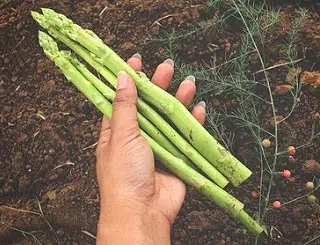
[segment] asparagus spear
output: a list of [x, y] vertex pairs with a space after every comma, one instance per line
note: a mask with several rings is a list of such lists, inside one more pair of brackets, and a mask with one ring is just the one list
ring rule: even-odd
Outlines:
[[[140, 132], [150, 145], [156, 157], [173, 173], [205, 195], [213, 202], [243, 223], [248, 230], [255, 234], [262, 233], [263, 229], [243, 210], [244, 206], [241, 202], [200, 174], [188, 165], [182, 160], [176, 157], [162, 147], [148, 135], [144, 131], [140, 130]], [[52, 60], [62, 71], [66, 77], [106, 116], [110, 118], [112, 115], [112, 105], [82, 74], [70, 61], [67, 53], [59, 51], [58, 46], [50, 36], [45, 33], [40, 31], [39, 34], [39, 40], [40, 44], [48, 58]]]
[[[165, 121], [157, 112], [146, 103], [139, 98], [137, 103], [139, 111], [157, 127], [160, 131], [164, 133], [171, 142], [182, 152], [213, 181], [223, 188], [230, 182], [213, 166], [196, 150], [178, 133], [172, 128], [170, 124]], [[84, 48], [77, 43], [73, 41], [69, 38], [58, 31], [53, 27], [48, 25], [43, 16], [33, 11], [32, 15], [38, 22], [42, 26], [48, 30], [50, 34], [56, 38], [61, 41], [79, 55], [95, 69], [115, 88], [117, 84], [115, 75], [104, 66], [99, 63], [95, 60], [95, 55], [90, 53]], [[106, 85], [102, 85], [100, 84], [97, 88], [101, 91], [100, 89], [105, 90]], [[89, 74], [90, 77], [92, 77], [88, 72], [84, 71], [84, 74]], [[99, 83], [95, 82], [95, 86]], [[106, 94], [106, 91], [102, 92]]]
[[48, 25], [56, 27], [60, 32], [82, 45], [91, 52], [100, 58], [99, 62], [109, 68], [114, 74], [118, 74], [122, 70], [128, 73], [136, 83], [139, 92], [143, 98], [154, 106], [171, 120], [193, 146], [212, 164], [225, 176], [228, 178], [233, 185], [237, 186], [247, 179], [253, 173], [247, 168], [237, 159], [213, 138], [197, 121], [190, 113], [176, 98], [150, 82], [146, 76], [141, 76], [141, 73], [138, 74], [123, 60], [96, 35], [91, 30], [86, 30], [75, 24], [65, 16], [57, 13], [50, 9], [42, 9]]

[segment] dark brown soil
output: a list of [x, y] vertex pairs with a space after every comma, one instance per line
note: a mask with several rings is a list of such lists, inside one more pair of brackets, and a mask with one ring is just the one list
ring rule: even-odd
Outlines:
[[[12, 228], [30, 232], [37, 231], [34, 235], [44, 244], [95, 244], [94, 240], [82, 231], [95, 234], [99, 208], [99, 199], [95, 175], [95, 147], [89, 147], [97, 141], [101, 114], [74, 88], [44, 55], [38, 44], [37, 35], [39, 28], [30, 16], [30, 10], [37, 10], [41, 7], [49, 7], [67, 15], [81, 25], [93, 30], [98, 34], [124, 58], [128, 58], [137, 51], [143, 55], [145, 71], [150, 75], [158, 63], [163, 62], [165, 52], [163, 46], [145, 41], [147, 34], [158, 32], [158, 28], [153, 25], [156, 20], [167, 15], [174, 15], [161, 21], [163, 28], [188, 28], [198, 22], [211, 17], [204, 0], [179, 0], [175, 1], [155, 0], [119, 0], [117, 5], [112, 5], [103, 0], [78, 1], [20, 0], [5, 0], [0, 2], [0, 156], [0, 244], [32, 244], [30, 235], [29, 242], [19, 232], [15, 232]], [[221, 244], [232, 245], [253, 244], [255, 238], [246, 233], [243, 227], [192, 189], [189, 189], [185, 202], [172, 230], [172, 243], [177, 245], [182, 244]], [[276, 210], [271, 209], [267, 214], [266, 223], [269, 232], [273, 226], [272, 237], [266, 237], [258, 244], [302, 244], [311, 239], [320, 228], [320, 206], [313, 206], [305, 198]], [[295, 9], [299, 5], [310, 9], [311, 15], [305, 22], [303, 30], [300, 34], [299, 46], [306, 49], [306, 59], [300, 64], [304, 71], [319, 71], [320, 40], [319, 17], [316, 1], [279, 1], [270, 1], [270, 5], [280, 7], [282, 20], [275, 32], [271, 33], [267, 41], [268, 67], [280, 60], [279, 52], [283, 35], [287, 32]], [[312, 125], [319, 131], [320, 96], [319, 89], [306, 84], [302, 89], [299, 105], [290, 118], [280, 127], [280, 146], [282, 151], [289, 145], [301, 145], [307, 143], [312, 133]], [[304, 187], [305, 182], [312, 180], [313, 175], [301, 170], [304, 161], [310, 159], [320, 160], [320, 136], [311, 143], [298, 150], [295, 156], [296, 163], [288, 163], [285, 153], [276, 170], [290, 169], [293, 176], [290, 180], [276, 178], [270, 201], [278, 200], [284, 203], [308, 193]], [[178, 49], [184, 56], [184, 61], [190, 64], [210, 61], [211, 54], [207, 49], [207, 43], [214, 40], [230, 52], [238, 45], [237, 35], [229, 30], [218, 36], [201, 36], [195, 41], [187, 42]], [[234, 195], [244, 202], [249, 213], [253, 214], [258, 211], [258, 200], [251, 199], [251, 191], [258, 189], [260, 174], [260, 163], [250, 161], [251, 149], [249, 143], [236, 144], [234, 151], [240, 159], [245, 159], [255, 174], [250, 181], [233, 191]], [[277, 95], [276, 99], [278, 115], [286, 115], [289, 111], [291, 102], [289, 96]], [[284, 68], [274, 70], [271, 74], [273, 88], [285, 81], [288, 70]], [[271, 128], [271, 110], [266, 106], [264, 115], [265, 124]], [[235, 135], [239, 139], [248, 138], [245, 132]], [[43, 216], [28, 211], [39, 213], [39, 206], [43, 207]], [[252, 64], [253, 71], [261, 69]], [[227, 103], [229, 98], [218, 98]], [[320, 244], [319, 239], [311, 244]], [[106, 11], [99, 15], [106, 6]]]

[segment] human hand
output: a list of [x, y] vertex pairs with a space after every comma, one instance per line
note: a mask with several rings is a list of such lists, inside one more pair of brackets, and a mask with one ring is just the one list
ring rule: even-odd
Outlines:
[[[180, 209], [184, 199], [186, 190], [182, 181], [169, 174], [155, 170], [153, 153], [146, 140], [140, 135], [137, 119], [137, 92], [133, 81], [125, 73], [121, 72], [118, 77], [118, 85], [116, 97], [113, 104], [113, 114], [111, 119], [104, 118], [102, 122], [100, 137], [97, 149], [97, 175], [100, 193], [100, 214], [98, 230], [97, 244], [170, 244], [170, 227]], [[174, 72], [173, 61], [167, 60], [158, 66], [151, 81], [163, 89], [168, 88]], [[196, 88], [194, 77], [188, 76], [180, 85], [175, 96], [186, 106], [190, 105], [195, 94]], [[203, 125], [205, 118], [205, 104], [201, 103], [193, 108], [192, 115]], [[141, 55], [137, 54], [128, 60], [128, 64], [137, 71], [141, 71], [142, 67]]]

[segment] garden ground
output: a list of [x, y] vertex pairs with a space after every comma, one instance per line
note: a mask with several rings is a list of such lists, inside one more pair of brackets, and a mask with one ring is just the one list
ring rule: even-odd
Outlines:
[[[238, 56], [236, 51], [241, 45], [241, 27], [239, 20], [225, 24], [223, 31], [214, 25], [187, 38], [180, 37], [173, 49], [168, 39], [172, 30], [193, 30], [221, 16], [228, 6], [208, 7], [207, 0], [181, 0], [173, 1], [157, 0], [149, 1], [119, 0], [116, 6], [102, 0], [79, 1], [17, 0], [0, 2], [0, 106], [1, 110], [0, 119], [0, 244], [93, 244], [99, 210], [99, 199], [95, 173], [95, 145], [99, 132], [101, 114], [74, 88], [45, 56], [38, 44], [37, 35], [39, 28], [30, 15], [30, 11], [48, 7], [65, 14], [81, 25], [96, 32], [125, 59], [138, 52], [142, 55], [145, 73], [151, 75], [156, 66], [174, 52], [177, 63], [177, 74], [174, 80], [181, 80], [188, 70], [181, 65], [221, 64]], [[257, 244], [320, 244], [320, 205], [315, 202], [310, 202], [307, 197], [310, 191], [305, 188], [306, 181], [313, 181], [316, 186], [320, 172], [315, 161], [314, 167], [306, 169], [305, 162], [309, 160], [320, 161], [320, 137], [318, 137], [320, 117], [319, 69], [320, 45], [320, 26], [319, 5], [312, 1], [268, 1], [267, 7], [279, 9], [277, 21], [265, 38], [264, 58], [275, 102], [276, 112], [280, 120], [290, 113], [289, 117], [279, 125], [279, 152], [285, 151], [278, 160], [275, 170], [289, 169], [293, 175], [288, 180], [275, 174], [271, 184], [270, 200], [263, 224], [266, 228], [266, 233]], [[224, 244], [231, 245], [254, 244], [255, 238], [246, 233], [243, 227], [190, 187], [186, 199], [172, 230], [172, 244]], [[261, 176], [262, 165], [255, 157], [255, 147], [249, 131], [243, 127], [239, 128], [227, 121], [223, 131], [224, 135], [233, 135], [233, 143], [229, 145], [235, 155], [244, 162], [254, 173], [250, 180], [231, 192], [244, 203], [249, 213], [258, 216], [259, 206], [264, 207], [264, 201], [252, 198], [252, 190], [265, 195], [269, 185], [270, 177], [264, 170]], [[199, 80], [198, 97], [206, 100], [209, 108], [222, 113], [240, 107], [231, 93], [217, 92], [213, 83], [212, 91]], [[295, 68], [286, 65], [281, 55], [288, 36], [291, 32], [300, 6], [308, 10], [308, 14], [303, 20], [293, 42], [297, 51]], [[249, 52], [247, 77], [257, 72], [256, 77], [258, 82], [266, 82], [256, 52]], [[270, 105], [261, 105], [261, 120], [266, 129], [273, 131], [273, 113]], [[289, 145], [296, 145], [297, 151], [292, 161], [285, 152]], [[267, 89], [257, 89], [259, 97], [269, 101]], [[277, 199], [284, 205], [279, 209], [271, 209], [271, 203]], [[273, 159], [272, 147], [265, 150], [266, 159]], [[297, 94], [292, 97], [288, 88], [293, 91], [296, 87]], [[319, 190], [312, 193], [319, 199]], [[297, 103], [291, 114], [292, 103]], [[302, 85], [298, 88], [293, 80]]]

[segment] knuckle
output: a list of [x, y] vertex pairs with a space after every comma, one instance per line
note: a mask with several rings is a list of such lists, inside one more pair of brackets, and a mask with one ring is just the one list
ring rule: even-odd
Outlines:
[[114, 103], [114, 109], [115, 111], [117, 107], [125, 108], [130, 107], [128, 108], [136, 106], [136, 100], [131, 97], [127, 95], [128, 96], [124, 95], [118, 95], [120, 96], [116, 96], [113, 103]]

